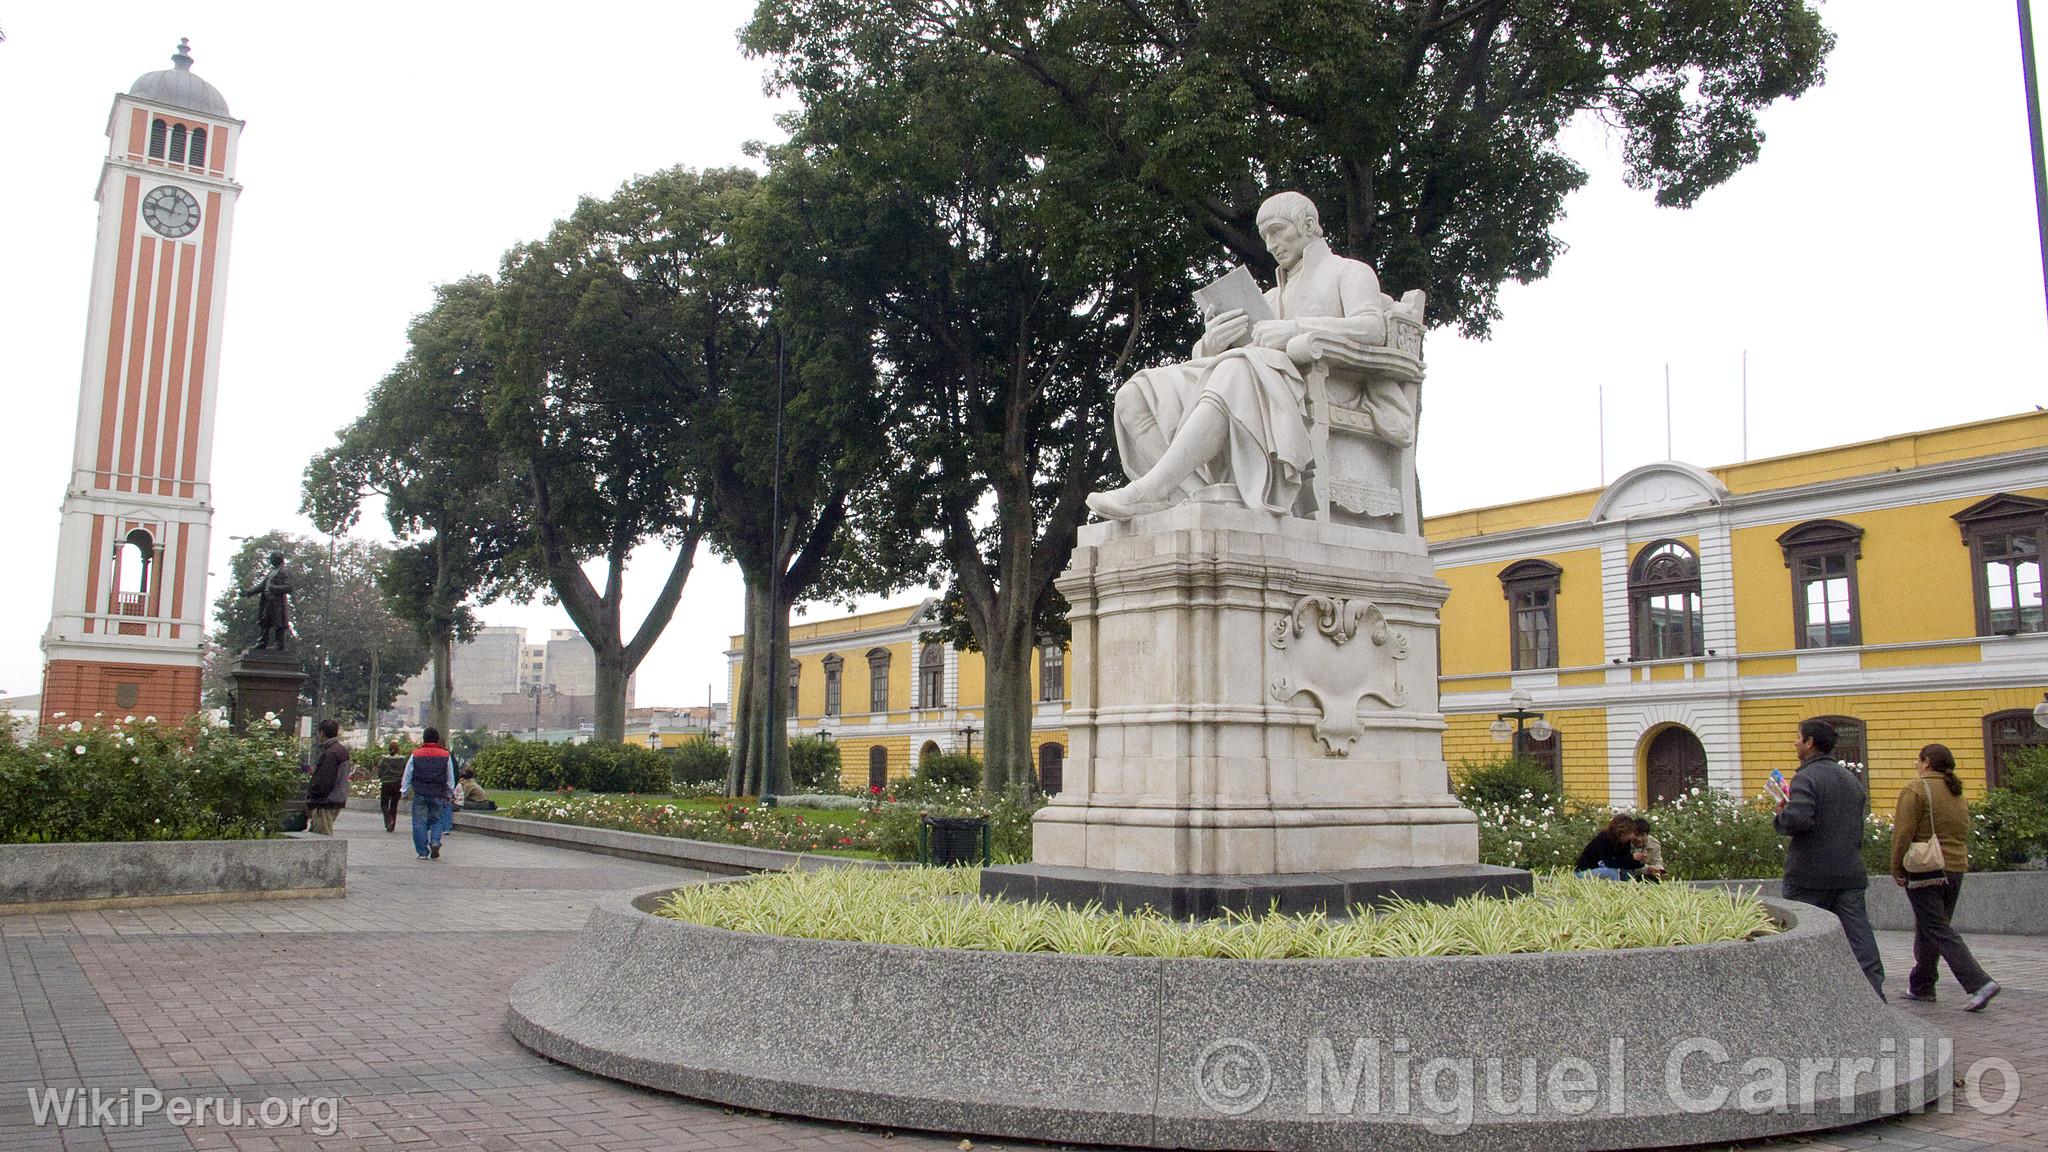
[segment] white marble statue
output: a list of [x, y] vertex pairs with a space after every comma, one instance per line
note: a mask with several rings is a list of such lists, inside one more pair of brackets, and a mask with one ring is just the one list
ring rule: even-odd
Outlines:
[[[1105, 519], [1126, 519], [1195, 497], [1228, 499], [1231, 488], [1246, 507], [1286, 515], [1314, 511], [1315, 502], [1303, 500], [1303, 485], [1323, 442], [1311, 413], [1305, 374], [1312, 363], [1326, 356], [1343, 366], [1361, 351], [1387, 345], [1389, 316], [1398, 316], [1412, 328], [1419, 357], [1421, 293], [1396, 302], [1382, 292], [1372, 267], [1334, 254], [1322, 234], [1316, 206], [1300, 192], [1282, 192], [1264, 201], [1257, 216], [1258, 231], [1278, 266], [1278, 285], [1263, 294], [1264, 307], [1237, 307], [1211, 314], [1189, 361], [1139, 372], [1119, 388], [1113, 423], [1129, 485], [1089, 496], [1088, 506]], [[1374, 440], [1399, 448], [1413, 444], [1417, 391], [1396, 381], [1366, 380], [1350, 400], [1351, 426]]]

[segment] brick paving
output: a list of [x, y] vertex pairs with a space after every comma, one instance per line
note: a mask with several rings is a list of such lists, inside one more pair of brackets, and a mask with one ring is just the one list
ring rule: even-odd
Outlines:
[[[349, 897], [340, 900], [256, 901], [97, 912], [0, 916], [0, 1152], [13, 1149], [235, 1149], [474, 1148], [492, 1150], [763, 1149], [953, 1149], [961, 1136], [900, 1133], [745, 1113], [639, 1090], [549, 1063], [518, 1046], [504, 1028], [510, 986], [564, 953], [595, 900], [607, 893], [696, 877], [681, 870], [457, 832], [438, 863], [416, 862], [406, 832], [385, 835], [375, 813], [350, 809], [337, 829], [350, 839]], [[2008, 991], [1983, 1015], [1964, 1014], [1960, 989], [1944, 983], [1938, 1005], [1906, 1005], [1954, 1036], [1959, 1073], [1986, 1056], [2007, 1060], [2022, 1080], [2019, 1105], [1996, 1117], [1967, 1107], [1816, 1136], [1749, 1145], [1761, 1149], [2048, 1149], [2048, 1100], [2034, 1086], [2048, 1075], [2048, 940], [1978, 937], [1971, 944]], [[69, 1127], [35, 1124], [26, 1102], [32, 1090], [93, 1087], [112, 1100], [123, 1090], [240, 1101], [247, 1121], [265, 1098], [340, 1098], [329, 1134], [314, 1111], [283, 1127], [172, 1126], [159, 1115], [139, 1126]], [[1881, 933], [1888, 967], [1899, 987], [1909, 960], [1906, 936]], [[1993, 1074], [1983, 1091], [1995, 1100], [2004, 1090]]]

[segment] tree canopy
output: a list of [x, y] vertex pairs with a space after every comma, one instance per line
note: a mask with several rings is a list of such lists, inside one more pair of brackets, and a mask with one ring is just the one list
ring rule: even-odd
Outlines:
[[775, 54], [775, 80], [803, 97], [807, 114], [878, 89], [910, 86], [905, 59], [973, 55], [1036, 94], [1026, 98], [1035, 115], [1065, 121], [1093, 140], [1096, 159], [1149, 191], [1239, 260], [1271, 273], [1253, 221], [1262, 197], [1291, 187], [1318, 201], [1335, 247], [1374, 265], [1392, 292], [1427, 289], [1431, 320], [1482, 337], [1497, 317], [1500, 285], [1543, 278], [1563, 249], [1553, 229], [1586, 173], [1559, 145], [1574, 117], [1596, 115], [1619, 134], [1629, 182], [1668, 206], [1687, 207], [1760, 155], [1759, 109], [1818, 85], [1833, 38], [1808, 0], [1069, 0], [1058, 4], [921, 0], [767, 0], [746, 35], [750, 47]]
[[341, 534], [358, 523], [366, 499], [376, 497], [399, 546], [385, 555], [379, 569], [380, 586], [395, 613], [412, 624], [431, 653], [434, 672], [429, 721], [446, 730], [452, 694], [449, 646], [474, 631], [471, 602], [520, 588], [521, 574], [511, 561], [523, 536], [512, 515], [519, 478], [486, 432], [487, 412], [495, 382], [495, 360], [485, 343], [485, 325], [495, 299], [495, 286], [488, 277], [472, 277], [437, 288], [433, 305], [409, 326], [407, 354], [371, 392], [364, 413], [340, 432], [339, 440], [310, 462], [303, 481], [302, 510], [324, 531]]

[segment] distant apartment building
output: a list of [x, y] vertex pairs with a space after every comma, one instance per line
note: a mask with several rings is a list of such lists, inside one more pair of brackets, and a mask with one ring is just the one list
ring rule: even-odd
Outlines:
[[[595, 721], [595, 651], [576, 629], [551, 629], [545, 642], [529, 644], [525, 630], [515, 626], [481, 627], [471, 641], [456, 645], [450, 654], [453, 692], [450, 726], [458, 730], [480, 728], [501, 732], [544, 732], [580, 729]], [[402, 724], [424, 724], [431, 703], [431, 669], [406, 682], [393, 709]], [[629, 676], [626, 687], [626, 707], [633, 708], [636, 682]]]
[[451, 653], [451, 674], [455, 698], [459, 701], [477, 701], [494, 699], [505, 693], [519, 691], [521, 662], [525, 645], [525, 631], [517, 627], [488, 626], [479, 629], [471, 641], [455, 646]]

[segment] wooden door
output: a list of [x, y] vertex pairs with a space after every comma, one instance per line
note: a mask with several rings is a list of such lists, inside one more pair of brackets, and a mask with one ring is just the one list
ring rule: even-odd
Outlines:
[[1064, 750], [1063, 746], [1057, 743], [1048, 742], [1040, 747], [1039, 754], [1039, 787], [1041, 792], [1047, 795], [1054, 795], [1061, 791], [1062, 785]]
[[1654, 805], [1671, 801], [1695, 787], [1705, 787], [1707, 783], [1707, 762], [1704, 748], [1697, 736], [1683, 726], [1672, 726], [1661, 731], [1653, 738], [1646, 755], [1646, 780], [1648, 801]]

